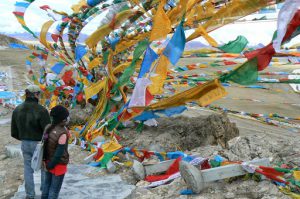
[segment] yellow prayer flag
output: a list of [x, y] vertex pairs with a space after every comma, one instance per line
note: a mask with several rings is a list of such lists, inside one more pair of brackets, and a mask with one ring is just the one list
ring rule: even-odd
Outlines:
[[54, 95], [52, 95], [50, 102], [49, 109], [51, 109], [57, 105], [58, 96]]
[[81, 135], [82, 136], [84, 137], [87, 133], [90, 128], [94, 127], [95, 124], [96, 126], [96, 121], [97, 121], [99, 117], [101, 117], [102, 114], [105, 109], [107, 102], [107, 98], [106, 96], [108, 87], [107, 82], [108, 82], [106, 78], [105, 80], [103, 80], [105, 83], [103, 90], [100, 95], [99, 98], [100, 99], [97, 105], [94, 110], [94, 111], [87, 122], [86, 128], [84, 130]]
[[47, 40], [46, 37], [49, 30], [49, 29], [54, 22], [55, 21], [50, 20], [50, 21], [45, 22], [42, 27], [40, 34], [40, 42], [47, 48], [51, 51], [53, 51], [53, 50], [50, 44]]
[[152, 95], [159, 94], [163, 93], [163, 88], [164, 82], [167, 76], [168, 66], [169, 68], [170, 63], [169, 59], [164, 55], [161, 55], [160, 60], [159, 58], [158, 63], [156, 67], [155, 74], [156, 76], [149, 77], [151, 78], [149, 79], [153, 82], [152, 83], [149, 87], [149, 90]]
[[101, 82], [97, 82], [88, 87], [84, 89], [86, 100], [90, 99], [92, 97], [97, 94], [103, 89], [106, 84], [107, 79], [102, 80]]
[[216, 47], [218, 46], [218, 44], [213, 38], [209, 36], [205, 29], [200, 25], [199, 25], [197, 30], [196, 28], [196, 32], [198, 32], [198, 34], [203, 36], [204, 38], [211, 46]]
[[105, 153], [110, 152], [114, 152], [120, 149], [121, 148], [123, 147], [118, 143], [115, 141], [111, 140], [110, 142], [104, 143], [101, 147]]
[[219, 99], [227, 95], [227, 93], [226, 91], [217, 80], [213, 83], [216, 85], [212, 85], [216, 88], [207, 91], [204, 95], [199, 98], [198, 101], [199, 106], [206, 106]]
[[170, 31], [172, 30], [171, 27], [171, 23], [169, 19], [164, 10], [164, 5], [166, 4], [166, 0], [162, 0], [158, 7], [157, 11], [153, 19], [153, 24], [151, 33], [150, 37], [150, 41], [159, 40], [157, 39], [165, 38]]
[[167, 14], [172, 24], [173, 24], [179, 21], [182, 17], [185, 12], [186, 14], [186, 8], [187, 4], [186, 0], [180, 0], [179, 4], [174, 8], [167, 13], [169, 14]]
[[131, 0], [133, 3], [138, 4], [140, 3], [139, 0]]
[[75, 13], [79, 13], [81, 8], [83, 7], [81, 6], [86, 6], [87, 5], [86, 0], [81, 0], [76, 4], [72, 5], [71, 8], [74, 12]]
[[22, 18], [17, 18], [18, 21], [21, 25], [26, 26], [26, 24], [23, 18], [21, 19]]
[[92, 48], [98, 45], [96, 44], [101, 40], [113, 30], [109, 27], [109, 24], [106, 24], [104, 25], [99, 28], [88, 37], [85, 41], [86, 45], [87, 44], [89, 48]]
[[147, 33], [143, 33], [135, 35], [134, 36], [130, 38], [126, 37], [122, 39], [121, 40], [116, 46], [116, 50], [114, 51], [114, 55], [115, 55], [125, 50], [141, 41], [148, 37], [149, 37], [150, 33], [151, 32], [145, 32]]
[[160, 101], [149, 106], [147, 107], [151, 110], [165, 109], [168, 108], [183, 105], [188, 102], [194, 101], [198, 100], [198, 103], [202, 105], [206, 105], [206, 104], [216, 100], [226, 95], [227, 94], [225, 90], [222, 86], [219, 80], [215, 79], [202, 85], [200, 85], [180, 93], [174, 95], [168, 98], [161, 100]]
[[101, 64], [101, 59], [99, 58], [94, 58], [88, 65], [88, 69], [91, 70], [97, 66]]
[[[208, 32], [209, 32], [218, 28], [234, 21], [240, 17], [248, 15], [258, 10], [263, 7], [266, 7], [267, 5], [271, 5], [269, 0], [245, 0], [243, 1], [233, 1], [228, 4], [220, 9], [208, 20], [203, 24], [203, 28]], [[201, 36], [201, 31], [196, 31], [190, 35], [187, 39], [187, 42], [192, 40], [200, 36]]]
[[295, 179], [295, 180], [300, 181], [300, 171], [295, 171], [297, 170], [293, 171], [293, 175]]
[[84, 77], [82, 83], [86, 86], [88, 86], [92, 83], [86, 78], [88, 77]]
[[132, 62], [125, 62], [125, 63], [118, 65], [115, 69], [114, 67], [113, 73], [116, 74], [124, 71], [131, 63]]
[[113, 52], [114, 51], [110, 50], [108, 58], [107, 68], [110, 80], [114, 83], [118, 82], [117, 81], [117, 79], [114, 74], [113, 71], [112, 67], [114, 66], [112, 66], [113, 62]]
[[99, 28], [88, 37], [85, 42], [89, 47], [90, 49], [98, 45], [96, 44], [112, 31], [115, 26], [118, 26], [127, 19], [134, 14], [134, 11], [130, 10], [126, 10], [119, 13], [117, 14], [110, 24], [106, 24], [102, 26]]

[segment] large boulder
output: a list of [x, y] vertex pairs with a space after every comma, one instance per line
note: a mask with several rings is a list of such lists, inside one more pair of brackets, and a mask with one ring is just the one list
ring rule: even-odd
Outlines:
[[90, 104], [86, 104], [86, 105], [83, 109], [82, 107], [78, 105], [75, 107], [69, 110], [70, 114], [70, 126], [77, 125], [82, 125], [86, 123], [88, 119], [92, 114], [95, 108]]
[[168, 151], [183, 150], [190, 150], [200, 146], [213, 145], [220, 145], [225, 148], [228, 147], [228, 141], [233, 138], [239, 136], [239, 131], [235, 124], [230, 122], [226, 114], [213, 114], [208, 116], [200, 116], [191, 118], [182, 116], [173, 118], [162, 118], [158, 119], [159, 126], [155, 127], [145, 127], [142, 133], [138, 133], [133, 129], [127, 129], [122, 132], [123, 139], [121, 141], [124, 146], [131, 146], [148, 149], [149, 150], [164, 150]]

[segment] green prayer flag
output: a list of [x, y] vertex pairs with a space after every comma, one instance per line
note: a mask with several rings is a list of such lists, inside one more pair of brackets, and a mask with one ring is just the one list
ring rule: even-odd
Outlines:
[[111, 160], [114, 155], [113, 153], [105, 153], [103, 158], [102, 158], [100, 162], [101, 164], [101, 168], [106, 168], [107, 167], [107, 163]]
[[241, 53], [247, 45], [248, 44], [248, 40], [243, 36], [238, 36], [236, 39], [236, 40], [228, 42], [228, 43], [222, 46], [221, 46], [217, 48], [227, 53]]
[[139, 43], [136, 48], [133, 54], [133, 58], [132, 62], [129, 67], [126, 68], [124, 72], [119, 79], [118, 83], [115, 86], [113, 90], [113, 92], [115, 92], [117, 88], [126, 84], [132, 75], [133, 75], [135, 71], [136, 63], [140, 56], [144, 53], [147, 48], [149, 43], [148, 40], [144, 40], [140, 42]]
[[257, 57], [246, 62], [245, 63], [234, 70], [227, 74], [225, 74], [220, 77], [220, 81], [223, 82], [231, 81], [242, 85], [249, 85], [257, 82], [258, 75], [257, 62]]
[[101, 118], [103, 118], [107, 116], [111, 109], [111, 104], [110, 100], [107, 102], [106, 102], [104, 111], [103, 112], [101, 116]]
[[216, 67], [221, 65], [216, 63], [211, 63], [213, 64], [209, 64], [213, 67]]
[[210, 164], [212, 168], [218, 167], [221, 166], [221, 162], [216, 161], [214, 160], [210, 160]]
[[195, 56], [198, 57], [209, 57], [209, 55], [208, 54], [200, 53], [196, 53]]
[[109, 51], [105, 51], [103, 54], [103, 64], [107, 64], [109, 53]]
[[113, 131], [111, 130], [115, 129], [119, 122], [117, 119], [117, 118], [114, 117], [114, 118], [108, 121], [107, 129], [110, 131]]
[[140, 133], [143, 131], [144, 126], [144, 122], [140, 122], [137, 126], [136, 131]]

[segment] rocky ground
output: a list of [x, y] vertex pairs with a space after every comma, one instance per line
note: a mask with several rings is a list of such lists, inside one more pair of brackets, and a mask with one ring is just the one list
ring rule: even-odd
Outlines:
[[[226, 141], [226, 136], [218, 137], [213, 136], [215, 131], [222, 132], [226, 135], [234, 138], [228, 141], [226, 149], [220, 144], [216, 145], [212, 142], [200, 143], [199, 146], [185, 152], [189, 154], [197, 154], [203, 157], [208, 157], [212, 158], [216, 155], [220, 155], [228, 160], [235, 161], [242, 161], [252, 160], [258, 158], [269, 158], [272, 165], [280, 165], [284, 163], [294, 166], [300, 165], [299, 141], [299, 136], [289, 137], [284, 135], [291, 132], [276, 127], [272, 127], [252, 121], [250, 121], [251, 125], [255, 127], [258, 131], [251, 134], [247, 134], [247, 128], [244, 123], [237, 120], [237, 126], [244, 126], [246, 130], [240, 129], [240, 135], [237, 133], [228, 133], [236, 129], [235, 125], [227, 121], [227, 116], [221, 115], [210, 115], [208, 112], [209, 116], [203, 117], [201, 121], [207, 125], [204, 132], [199, 126], [196, 131], [198, 133], [203, 135], [211, 129], [211, 133], [206, 135], [204, 140], [221, 140], [221, 143]], [[148, 190], [138, 186], [138, 187], [132, 194], [130, 198], [193, 198], [222, 199], [237, 198], [241, 199], [248, 198], [263, 199], [272, 198], [290, 198], [281, 193], [276, 186], [267, 180], [258, 182], [252, 179], [246, 179], [241, 177], [213, 183], [209, 184], [205, 190], [200, 195], [192, 196], [183, 196], [179, 194], [181, 190], [185, 189], [186, 185], [182, 179], [177, 179], [172, 183]], [[176, 145], [175, 143], [169, 144], [174, 141], [173, 136], [169, 136], [169, 140], [163, 139], [156, 135], [154, 129], [150, 130], [147, 128], [142, 134], [137, 136], [139, 138], [133, 141], [134, 143], [139, 142], [142, 146], [144, 139], [144, 145], [151, 143], [167, 143], [166, 146], [172, 145]], [[180, 124], [186, 129], [189, 134], [194, 135], [194, 131], [188, 131], [192, 128], [190, 122], [194, 121], [193, 126], [202, 125], [201, 122], [195, 123], [202, 117], [197, 116], [193, 118], [190, 118], [189, 122], [182, 123], [178, 123], [177, 118], [172, 119], [174, 127], [171, 132], [177, 132], [181, 130], [175, 127]], [[258, 133], [270, 127], [267, 131], [272, 134], [271, 128], [278, 129], [283, 134], [279, 137]], [[221, 121], [223, 122], [222, 128], [217, 128], [219, 131], [213, 128]], [[208, 121], [214, 117], [214, 125], [210, 128]], [[165, 128], [162, 134], [168, 133], [168, 125], [159, 128]], [[197, 143], [198, 139], [201, 140], [199, 136], [194, 136], [194, 142]], [[141, 181], [136, 185], [144, 185], [148, 183]], [[190, 147], [187, 141], [186, 149]], [[160, 124], [164, 126], [165, 122]], [[131, 135], [129, 137], [135, 137]], [[167, 122], [166, 124], [171, 124]]]
[[[255, 121], [234, 116], [230, 114], [226, 116], [221, 114], [213, 115], [214, 112], [192, 106], [188, 111], [184, 112], [181, 117], [168, 119], [164, 118], [158, 119], [159, 127], [146, 127], [142, 133], [137, 133], [134, 128], [122, 130], [122, 145], [142, 147], [151, 150], [182, 150], [189, 154], [198, 154], [203, 157], [211, 157], [218, 154], [230, 160], [250, 160], [256, 158], [270, 158], [273, 165], [283, 163], [300, 166], [299, 143], [299, 133], [286, 128], [272, 126]], [[128, 198], [193, 198], [210, 199], [237, 198], [241, 199], [250, 198], [260, 199], [287, 198], [269, 181], [257, 182], [253, 180], [241, 178], [222, 181], [211, 184], [199, 195], [193, 196], [182, 196], [178, 193], [187, 187], [181, 178], [177, 179], [170, 184], [151, 189], [142, 188], [145, 182], [136, 180], [130, 168], [119, 167], [117, 172], [127, 183], [138, 186]], [[269, 84], [268, 87], [283, 89], [282, 93], [269, 90], [246, 89], [235, 87], [226, 88], [230, 98], [254, 98], [264, 102], [222, 99], [213, 104], [241, 111], [260, 113], [276, 113], [291, 117], [299, 117], [299, 94], [291, 93], [288, 85]], [[10, 137], [10, 123], [11, 111], [0, 106], [0, 198], [11, 198], [17, 190], [19, 185], [23, 182], [23, 164], [21, 158], [7, 158], [5, 151], [5, 145], [20, 143]], [[26, 84], [24, 61], [29, 52], [27, 51], [6, 49], [0, 52], [0, 70], [9, 72], [11, 80], [8, 86], [10, 90], [16, 91], [24, 88]], [[89, 154], [81, 150], [77, 145], [70, 149], [71, 165], [84, 164], [83, 159]], [[295, 66], [275, 67], [267, 68], [268, 71], [292, 71]], [[111, 175], [104, 171], [96, 170], [88, 175], [92, 177]], [[202, 60], [198, 59], [182, 59], [180, 64], [196, 63]], [[72, 114], [78, 112], [82, 117], [78, 119], [83, 122], [90, 111], [84, 114], [75, 109]], [[217, 68], [198, 69], [199, 74], [202, 70], [213, 72]]]
[[[171, 139], [176, 133], [181, 132], [180, 128], [170, 128], [171, 121], [186, 128], [190, 135], [195, 135], [194, 139], [195, 143], [202, 140], [197, 147], [185, 146], [185, 152], [189, 154], [197, 154], [203, 157], [212, 157], [217, 154], [229, 160], [251, 160], [257, 158], [269, 157], [273, 165], [284, 163], [292, 165], [300, 165], [300, 158], [299, 153], [300, 149], [298, 137], [290, 137], [274, 138], [264, 135], [244, 135], [243, 131], [239, 134], [235, 124], [229, 122], [228, 117], [224, 115], [210, 115], [191, 118], [184, 123], [178, 123], [178, 120], [183, 121], [187, 118], [160, 119], [160, 127], [148, 127], [140, 134], [134, 138], [134, 134], [138, 134], [133, 130], [128, 130], [123, 134], [133, 137], [132, 143], [138, 143], [150, 146], [154, 144], [157, 148], [157, 144], [162, 150], [165, 146], [169, 149], [173, 149], [172, 146], [179, 145], [184, 148], [181, 139]], [[180, 191], [187, 188], [185, 182], [180, 178], [175, 180], [169, 184], [151, 189], [142, 188], [148, 183], [136, 179], [131, 169], [122, 167], [118, 167], [117, 173], [129, 184], [136, 185], [136, 189], [126, 198], [202, 198], [213, 199], [246, 198], [264, 199], [271, 198], [289, 198], [280, 192], [277, 187], [267, 180], [258, 182], [252, 179], [239, 178], [226, 180], [209, 184], [200, 195], [190, 196], [184, 196], [180, 195]], [[7, 158], [4, 152], [4, 146], [8, 144], [13, 144], [18, 142], [9, 137], [9, 121], [1, 129], [1, 133], [2, 137], [1, 142], [1, 181], [0, 192], [3, 198], [10, 198], [14, 193], [22, 182], [23, 178], [22, 171], [22, 161], [18, 158]], [[83, 159], [88, 155], [87, 152], [82, 151], [79, 146], [74, 146], [70, 148], [71, 164], [75, 165], [84, 163]], [[111, 175], [104, 171], [96, 169], [89, 173], [89, 177], [98, 177]], [[158, 135], [150, 133], [158, 132], [164, 128], [164, 134], [168, 134], [167, 139], [163, 139], [159, 137], [155, 140]], [[218, 132], [224, 135], [220, 137], [208, 134], [209, 130], [212, 132]], [[206, 131], [201, 130], [201, 124], [206, 123]], [[226, 142], [227, 148], [222, 147], [219, 143]], [[214, 118], [213, 126], [209, 126], [209, 121]], [[252, 122], [259, 129], [262, 124]], [[144, 143], [137, 138], [143, 137]], [[198, 136], [194, 133], [200, 133], [203, 136]], [[124, 142], [129, 143], [125, 137]], [[216, 129], [217, 124], [222, 124]], [[183, 136], [184, 140], [189, 138]], [[227, 133], [236, 131], [233, 134]], [[199, 122], [200, 117], [202, 122]]]
[[13, 195], [16, 191], [19, 185], [22, 183], [23, 179], [23, 163], [18, 157], [12, 158], [8, 158], [5, 152], [5, 146], [11, 144], [16, 144], [19, 142], [14, 139], [10, 137], [10, 119], [11, 111], [0, 106], [0, 112], [2, 113], [0, 117], [0, 173], [0, 198], [8, 198]]

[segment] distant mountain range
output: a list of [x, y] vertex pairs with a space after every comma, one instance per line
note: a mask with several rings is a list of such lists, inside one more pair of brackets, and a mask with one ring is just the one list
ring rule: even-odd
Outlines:
[[0, 33], [0, 46], [4, 47], [8, 47], [10, 43], [14, 43], [21, 44], [23, 43], [18, 39], [14, 38], [11, 37]]
[[[21, 33], [1, 33], [0, 31], [0, 34], [3, 34], [8, 36], [14, 38], [18, 39], [22, 41], [37, 41], [37, 39], [33, 37], [30, 33], [25, 32]], [[186, 44], [185, 50], [190, 50], [202, 48], [206, 48], [209, 47], [209, 46], [202, 43], [198, 41], [191, 41], [187, 43]], [[88, 35], [84, 34], [81, 34], [78, 40], [81, 43], [85, 41], [87, 39]], [[53, 40], [51, 39], [51, 35], [49, 32], [47, 35], [47, 40], [49, 41]], [[64, 34], [63, 37], [64, 41], [67, 41], [68, 39], [67, 34]], [[41, 34], [39, 32], [35, 32], [36, 36], [37, 35]]]
[[[0, 34], [6, 35], [10, 37], [18, 39], [22, 41], [37, 41], [37, 39], [33, 37], [30, 33], [25, 32], [21, 33], [1, 33], [0, 31]], [[78, 40], [80, 43], [85, 41], [88, 36], [89, 35], [83, 34], [81, 34], [78, 39]], [[51, 35], [49, 32], [47, 35], [47, 39], [48, 41], [52, 41], [51, 36]], [[64, 34], [63, 37], [64, 41], [67, 41], [68, 39], [68, 38], [67, 34]], [[38, 32], [33, 32], [38, 36], [41, 34]]]
[[185, 46], [185, 50], [193, 50], [201, 48], [211, 48], [211, 46], [206, 45], [199, 41], [189, 41], [191, 42], [187, 42]]

